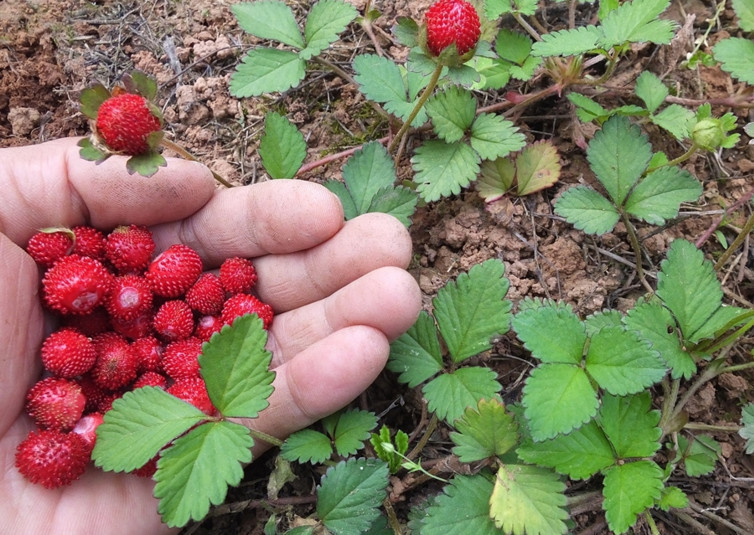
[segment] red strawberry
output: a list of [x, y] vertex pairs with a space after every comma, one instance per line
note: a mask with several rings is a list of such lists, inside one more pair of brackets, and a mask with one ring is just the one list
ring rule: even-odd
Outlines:
[[115, 317], [111, 317], [110, 321], [113, 331], [131, 340], [135, 340], [144, 337], [148, 336], [152, 333], [153, 309], [150, 308], [139, 315], [129, 320], [125, 320]]
[[213, 334], [220, 331], [224, 324], [219, 316], [206, 315], [200, 318], [196, 323], [196, 327], [193, 335], [204, 342], [209, 340]]
[[105, 256], [105, 237], [100, 231], [90, 226], [84, 225], [72, 227], [72, 230], [75, 236], [73, 249], [72, 253], [90, 257], [99, 260], [103, 260]]
[[72, 432], [80, 435], [86, 442], [91, 450], [94, 446], [96, 441], [96, 429], [103, 421], [103, 414], [98, 412], [92, 412], [82, 417], [73, 428]]
[[188, 305], [194, 310], [202, 314], [209, 315], [217, 314], [221, 311], [225, 298], [225, 292], [219, 278], [212, 273], [206, 273], [201, 276], [187, 292], [185, 298]]
[[167, 392], [180, 399], [195, 406], [206, 414], [211, 415], [215, 414], [215, 409], [208, 395], [205, 382], [201, 377], [190, 377], [177, 380], [171, 387], [167, 388]]
[[99, 334], [93, 341], [97, 354], [97, 359], [90, 373], [95, 383], [103, 389], [113, 391], [125, 386], [136, 378], [138, 365], [138, 359], [137, 354], [125, 338], [113, 332]]
[[183, 339], [189, 337], [192, 333], [194, 329], [193, 313], [187, 302], [180, 300], [171, 300], [164, 303], [157, 311], [154, 316], [153, 325], [155, 332], [167, 341], [173, 341]]
[[94, 381], [90, 374], [86, 374], [77, 380], [77, 383], [80, 387], [82, 392], [86, 399], [85, 412], [97, 412], [100, 406], [109, 394], [101, 387], [94, 383]]
[[145, 98], [140, 95], [128, 93], [122, 93], [111, 97], [104, 101], [97, 112], [96, 127], [98, 134], [107, 145], [110, 150], [132, 156], [143, 154], [151, 150], [148, 138], [153, 132], [159, 132], [163, 125], [157, 109]]
[[26, 250], [33, 259], [38, 263], [45, 266], [49, 266], [59, 259], [71, 253], [74, 247], [73, 232], [69, 230], [57, 229], [52, 228], [50, 229], [44, 229], [38, 232], [31, 237], [27, 245]]
[[104, 308], [97, 308], [85, 315], [69, 315], [64, 318], [64, 326], [76, 329], [87, 336], [91, 337], [111, 329], [110, 319], [109, 316]]
[[15, 458], [15, 464], [21, 474], [33, 483], [38, 484], [50, 489], [68, 485], [83, 474], [90, 459], [90, 449], [85, 439], [77, 433], [65, 433], [55, 430], [31, 431], [26, 439], [18, 445]]
[[64, 314], [87, 314], [103, 302], [113, 282], [113, 277], [107, 269], [98, 261], [92, 258], [75, 255], [70, 255], [62, 258], [57, 262], [46, 272], [42, 282], [45, 302], [49, 308]]
[[153, 295], [150, 286], [146, 279], [138, 275], [131, 274], [115, 277], [113, 285], [105, 301], [105, 306], [110, 316], [125, 321], [132, 320], [148, 311], [152, 309]]
[[166, 374], [175, 381], [185, 378], [199, 376], [199, 365], [198, 358], [201, 353], [203, 342], [197, 338], [191, 337], [185, 339], [173, 342], [167, 345], [164, 351], [162, 362], [162, 366]]
[[174, 298], [183, 295], [198, 279], [202, 272], [202, 262], [197, 252], [187, 246], [180, 244], [176, 244], [171, 246], [159, 255], [155, 259], [149, 266], [146, 276], [155, 294], [163, 297]]
[[221, 265], [219, 272], [219, 278], [223, 288], [231, 295], [239, 293], [248, 293], [257, 281], [257, 275], [254, 267], [251, 261], [245, 258], [233, 257], [225, 260]]
[[151, 478], [155, 474], [157, 467], [157, 460], [159, 459], [159, 455], [153, 458], [141, 467], [131, 472], [133, 474], [139, 477], [147, 478]]
[[49, 377], [36, 383], [29, 391], [27, 395], [26, 409], [28, 413], [35, 421], [39, 427], [67, 431], [71, 429], [82, 416], [86, 403], [86, 399], [83, 394], [80, 386], [75, 382], [64, 378]]
[[222, 320], [224, 324], [230, 325], [235, 318], [247, 314], [257, 314], [263, 321], [265, 330], [269, 328], [273, 318], [273, 311], [271, 306], [248, 294], [238, 294], [229, 298], [225, 303], [222, 312]]
[[84, 374], [91, 368], [96, 360], [96, 354], [94, 346], [89, 338], [76, 329], [70, 328], [61, 328], [48, 336], [43, 343], [41, 349], [41, 357], [44, 367], [50, 372], [60, 377], [71, 378]]
[[474, 48], [477, 43], [481, 33], [479, 16], [473, 5], [464, 0], [440, 0], [431, 5], [426, 14], [427, 45], [433, 56], [438, 56], [451, 44], [455, 43], [458, 56], [462, 56]]
[[139, 376], [133, 384], [131, 388], [133, 390], [147, 386], [152, 386], [165, 389], [167, 386], [167, 378], [163, 375], [154, 371], [148, 371]]
[[122, 273], [137, 272], [145, 270], [149, 264], [155, 248], [152, 233], [147, 227], [134, 225], [128, 226], [118, 226], [107, 236], [105, 246], [107, 259]]
[[138, 369], [140, 373], [159, 370], [163, 352], [163, 346], [154, 336], [146, 336], [132, 341], [132, 346], [138, 357], [139, 365]]
[[103, 415], [113, 408], [112, 407], [114, 402], [123, 396], [124, 392], [120, 391], [114, 391], [105, 393], [104, 397], [100, 400], [97, 406], [96, 411], [102, 413]]

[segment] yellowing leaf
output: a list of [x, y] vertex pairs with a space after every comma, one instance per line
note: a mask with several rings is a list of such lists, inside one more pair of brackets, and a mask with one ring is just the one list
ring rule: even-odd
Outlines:
[[559, 179], [561, 170], [560, 160], [556, 149], [552, 142], [546, 140], [537, 142], [526, 147], [516, 159], [516, 167], [517, 191], [518, 195], [527, 195], [551, 186]]

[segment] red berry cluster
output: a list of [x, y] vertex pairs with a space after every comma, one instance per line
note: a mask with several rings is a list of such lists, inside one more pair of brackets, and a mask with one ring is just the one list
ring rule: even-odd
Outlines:
[[[236, 257], [225, 260], [217, 273], [204, 271], [199, 253], [184, 245], [176, 243], [153, 259], [155, 244], [151, 233], [145, 226], [118, 226], [107, 235], [89, 226], [41, 231], [31, 238], [26, 250], [43, 269], [42, 296], [44, 306], [58, 316], [61, 326], [45, 339], [40, 350], [45, 375], [27, 392], [26, 409], [38, 426], [17, 448], [16, 466], [27, 479], [51, 489], [69, 484], [84, 472], [95, 444], [95, 430], [114, 401], [127, 391], [148, 385], [159, 387], [210, 415], [215, 412], [199, 372], [198, 357], [206, 340], [241, 315], [256, 313], [268, 329], [273, 317], [273, 309], [250, 293], [258, 278], [251, 260]], [[154, 462], [137, 471], [138, 475], [152, 476]]]

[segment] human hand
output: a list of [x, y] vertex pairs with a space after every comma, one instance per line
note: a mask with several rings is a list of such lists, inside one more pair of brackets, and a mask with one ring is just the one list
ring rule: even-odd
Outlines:
[[23, 249], [31, 235], [42, 227], [88, 224], [106, 230], [124, 222], [151, 226], [158, 252], [179, 241], [200, 252], [206, 268], [217, 267], [224, 258], [233, 256], [252, 257], [259, 277], [256, 289], [261, 299], [273, 306], [276, 316], [269, 334], [268, 349], [272, 350], [276, 377], [269, 407], [249, 425], [281, 439], [347, 404], [366, 388], [383, 368], [389, 351], [389, 342], [413, 324], [420, 307], [419, 287], [405, 269], [411, 257], [411, 241], [403, 226], [389, 215], [369, 214], [344, 223], [342, 209], [336, 197], [320, 186], [302, 181], [277, 180], [241, 188], [218, 190], [205, 166], [177, 159], [150, 178], [127, 174], [123, 158], [113, 157], [98, 165], [80, 159], [75, 139], [64, 139], [35, 146], [0, 150], [0, 187], [3, 199], [0, 208], [0, 407], [0, 513], [6, 532], [16, 535], [53, 533], [80, 534], [148, 534], [171, 533], [158, 516], [152, 481], [127, 474], [106, 473], [91, 468], [73, 485], [52, 490], [28, 483], [14, 466], [15, 448], [35, 425], [24, 412], [25, 394], [40, 375], [39, 345], [53, 326], [39, 303], [39, 269]]

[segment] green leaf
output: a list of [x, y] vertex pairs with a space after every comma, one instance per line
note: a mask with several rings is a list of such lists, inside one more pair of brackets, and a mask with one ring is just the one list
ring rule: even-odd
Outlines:
[[387, 186], [377, 191], [368, 208], [367, 212], [377, 212], [389, 214], [396, 218], [408, 228], [411, 224], [411, 219], [416, 210], [418, 199], [418, 194], [411, 189], [401, 186]]
[[498, 115], [484, 113], [480, 115], [475, 119], [471, 128], [470, 145], [484, 160], [492, 160], [503, 157], [524, 147], [526, 143], [525, 137], [513, 123]]
[[595, 120], [601, 123], [613, 114], [608, 110], [592, 99], [579, 93], [572, 93], [574, 92], [568, 94], [568, 98], [576, 107], [577, 115], [582, 122], [590, 122]]
[[339, 34], [355, 19], [358, 13], [352, 5], [341, 0], [318, 0], [310, 9], [305, 26], [306, 47], [300, 52], [300, 56], [306, 60], [317, 55], [338, 39]]
[[451, 432], [450, 437], [456, 446], [453, 449], [453, 453], [458, 456], [461, 462], [470, 463], [490, 457], [503, 455], [518, 443], [518, 426], [512, 415], [506, 412], [501, 402], [497, 400], [481, 400], [476, 408], [467, 408], [462, 417], [454, 422], [457, 432]]
[[709, 474], [713, 471], [721, 453], [721, 446], [717, 441], [706, 435], [696, 435], [689, 447], [689, 441], [683, 436], [678, 437], [679, 448], [683, 454], [683, 458], [686, 474], [690, 477], [697, 477]]
[[704, 254], [691, 243], [684, 240], [675, 240], [671, 245], [666, 258], [662, 263], [658, 278], [657, 294], [675, 317], [685, 340], [695, 342], [700, 339], [694, 334], [703, 328], [708, 320], [721, 305], [723, 293], [712, 264], [704, 259]]
[[476, 177], [479, 172], [480, 157], [470, 146], [462, 142], [448, 144], [440, 140], [430, 140], [417, 148], [411, 161], [415, 172], [414, 180], [417, 184], [417, 190], [423, 200], [429, 202], [460, 193], [461, 189], [468, 186]]
[[646, 137], [636, 125], [632, 125], [626, 117], [614, 116], [607, 120], [600, 131], [595, 134], [587, 149], [587, 157], [591, 167], [599, 180], [603, 184], [611, 199], [618, 205], [622, 205], [631, 190], [646, 168], [652, 155], [651, 147]]
[[669, 93], [668, 89], [658, 77], [649, 71], [643, 71], [636, 81], [635, 90], [636, 95], [643, 100], [649, 112], [654, 113], [664, 101]]
[[690, 110], [677, 104], [672, 104], [655, 115], [650, 116], [651, 121], [655, 124], [671, 133], [676, 139], [681, 140], [689, 138], [693, 127], [696, 123], [695, 114]]
[[504, 264], [499, 260], [491, 259], [471, 267], [470, 272], [460, 274], [454, 282], [450, 282], [441, 289], [433, 301], [434, 313], [441, 335], [445, 341], [453, 361], [457, 363], [491, 348], [491, 338], [505, 334], [510, 328], [510, 312], [512, 305], [510, 301], [504, 299], [509, 287], [509, 282], [504, 276]]
[[601, 35], [600, 29], [592, 25], [577, 28], [557, 31], [547, 33], [542, 35], [542, 40], [534, 43], [532, 47], [531, 55], [540, 57], [581, 55], [597, 48]]
[[442, 495], [436, 497], [430, 506], [425, 510], [421, 523], [421, 535], [495, 535], [500, 533], [490, 517], [490, 509], [489, 502], [493, 489], [493, 483], [482, 475], [478, 474], [473, 476], [455, 476], [451, 482], [444, 487]]
[[303, 136], [293, 124], [285, 117], [275, 112], [269, 112], [265, 118], [265, 132], [260, 141], [259, 152], [263, 165], [270, 176], [275, 179], [282, 178], [294, 178], [301, 166], [306, 155], [306, 143]]
[[113, 403], [112, 409], [105, 414], [104, 421], [96, 430], [97, 439], [92, 455], [95, 465], [108, 471], [125, 472], [132, 471], [142, 466], [155, 456], [163, 447], [195, 425], [207, 419], [206, 415], [195, 407], [167, 393], [163, 389], [155, 387], [143, 387], [127, 393]]
[[633, 190], [626, 201], [625, 208], [630, 214], [651, 224], [660, 225], [677, 216], [681, 203], [696, 201], [703, 192], [703, 188], [697, 179], [688, 172], [677, 167], [662, 167], [647, 175]]
[[471, 60], [474, 67], [480, 76], [480, 80], [470, 88], [475, 90], [496, 89], [501, 89], [510, 81], [510, 71], [511, 65], [509, 62], [493, 58], [489, 58], [477, 55]]
[[522, 401], [532, 438], [536, 441], [546, 440], [562, 433], [568, 433], [592, 419], [597, 412], [599, 405], [597, 394], [586, 373], [581, 367], [569, 364], [554, 363], [552, 364], [543, 364], [531, 371], [524, 388]]
[[658, 352], [651, 348], [647, 341], [639, 337], [636, 332], [623, 330], [619, 327], [605, 327], [591, 337], [586, 359], [586, 370], [599, 386], [614, 395], [624, 395], [638, 392], [660, 381], [667, 371], [665, 365]]
[[267, 399], [273, 391], [271, 384], [275, 375], [269, 368], [272, 355], [265, 348], [267, 333], [263, 328], [263, 321], [255, 314], [237, 318], [231, 326], [226, 326], [207, 343], [203, 347], [199, 360], [202, 375], [206, 383], [208, 394], [215, 407], [226, 417], [256, 418], [259, 412], [269, 405]]
[[686, 507], [690, 504], [688, 498], [683, 491], [676, 487], [665, 487], [662, 491], [662, 496], [656, 506], [666, 512], [670, 510], [670, 508], [676, 508], [681, 509]]
[[618, 310], [612, 309], [604, 309], [586, 317], [584, 323], [586, 330], [587, 336], [590, 337], [605, 327], [623, 327], [623, 315]]
[[379, 507], [386, 494], [389, 474], [387, 464], [379, 460], [350, 458], [328, 469], [322, 480], [317, 492], [317, 513], [321, 521], [329, 530], [337, 535], [346, 535], [365, 532], [380, 515]]
[[157, 82], [152, 78], [143, 72], [136, 70], [124, 76], [123, 81], [126, 87], [130, 90], [146, 98], [148, 101], [153, 102], [157, 95], [158, 89]]
[[418, 36], [419, 28], [418, 24], [414, 19], [405, 16], [397, 17], [397, 23], [393, 28], [393, 33], [398, 41], [409, 49], [418, 46]]
[[427, 101], [425, 108], [431, 120], [437, 136], [448, 143], [453, 143], [462, 139], [467, 129], [471, 127], [475, 117], [476, 101], [470, 91], [457, 86], [452, 86], [446, 90], [437, 93]]
[[103, 85], [99, 83], [84, 89], [81, 94], [80, 99], [81, 106], [80, 107], [82, 113], [88, 118], [93, 120], [97, 118], [99, 108], [103, 102], [111, 96], [110, 91], [106, 89]]
[[595, 190], [586, 186], [575, 186], [566, 190], [555, 202], [555, 213], [563, 217], [576, 228], [588, 234], [594, 234], [601, 235], [613, 229], [620, 218], [619, 212], [611, 202]]
[[651, 42], [657, 44], [669, 44], [673, 37], [676, 23], [658, 17], [670, 6], [670, 0], [633, 0], [621, 4], [618, 8], [611, 11], [604, 19], [600, 25], [604, 35], [599, 44], [605, 49], [626, 43]]
[[225, 500], [228, 486], [237, 485], [243, 476], [243, 464], [252, 461], [251, 449], [254, 441], [244, 426], [226, 421], [217, 421], [200, 425], [175, 441], [173, 445], [161, 454], [154, 477], [155, 481], [154, 494], [160, 501], [158, 508], [164, 522], [170, 527], [182, 527], [192, 520], [200, 520], [206, 516], [211, 505], [218, 505]]
[[350, 217], [366, 213], [378, 192], [384, 188], [392, 186], [396, 179], [396, 171], [392, 160], [386, 150], [379, 142], [374, 141], [366, 144], [351, 157], [343, 167], [343, 179], [354, 205], [356, 213]]
[[587, 339], [584, 325], [578, 317], [570, 308], [566, 308], [545, 304], [540, 306], [523, 310], [514, 316], [512, 325], [518, 337], [533, 356], [546, 363], [581, 364]]
[[98, 162], [106, 160], [110, 155], [107, 153], [94, 146], [90, 138], [86, 137], [79, 140], [77, 146], [81, 147], [79, 154], [83, 160]]
[[721, 63], [721, 68], [736, 78], [748, 84], [754, 84], [754, 42], [750, 39], [735, 37], [731, 37], [720, 41], [714, 46], [713, 51], [714, 58]]
[[333, 450], [331, 441], [329, 437], [322, 433], [311, 429], [303, 429], [292, 434], [284, 441], [280, 451], [282, 457], [287, 460], [293, 462], [318, 464], [323, 462], [331, 457]]
[[750, 32], [754, 31], [754, 3], [750, 0], [733, 0], [732, 3], [734, 10], [739, 19], [739, 27], [746, 32]]
[[[167, 162], [161, 154], [155, 151], [149, 151], [149, 152], [135, 156], [130, 157], [125, 164], [130, 174], [131, 173], [136, 173], [145, 177], [150, 177], [156, 173], [159, 169], [161, 167], [167, 166]], [[152, 133], [162, 136], [162, 132]]]
[[305, 44], [292, 11], [282, 0], [262, 0], [251, 2], [244, 2], [232, 5], [231, 9], [238, 21], [240, 27], [246, 32], [259, 38], [278, 41], [299, 49], [304, 48]]
[[389, 370], [399, 374], [398, 381], [402, 383], [408, 383], [408, 387], [413, 388], [430, 378], [443, 369], [442, 354], [435, 324], [433, 318], [425, 311], [421, 311], [414, 325], [391, 344], [389, 360], [387, 366]]
[[476, 407], [480, 400], [494, 398], [496, 393], [502, 388], [496, 378], [496, 373], [489, 368], [475, 367], [467, 367], [459, 369], [452, 373], [441, 374], [423, 387], [423, 392], [428, 404], [428, 409], [436, 414], [438, 418], [450, 423], [460, 418], [468, 407]]
[[660, 419], [660, 411], [651, 410], [652, 400], [649, 392], [645, 391], [636, 395], [621, 397], [609, 395], [603, 396], [602, 403], [599, 413], [599, 423], [611, 444], [618, 459], [652, 457], [661, 446], [659, 442], [662, 432], [658, 426]]
[[527, 146], [516, 159], [516, 174], [518, 195], [527, 195], [541, 190], [551, 186], [559, 179], [561, 168], [559, 156], [556, 148], [550, 140], [542, 140]]
[[748, 403], [742, 410], [742, 418], [741, 422], [742, 426], [738, 433], [740, 436], [746, 440], [746, 454], [750, 454], [754, 453], [754, 403]]
[[238, 64], [230, 80], [230, 91], [233, 96], [240, 98], [258, 96], [267, 93], [284, 91], [296, 85], [304, 78], [306, 63], [295, 52], [261, 47], [249, 51], [242, 59], [242, 63]]
[[345, 457], [353, 454], [364, 447], [364, 441], [368, 440], [371, 435], [370, 431], [377, 425], [377, 418], [375, 414], [368, 411], [353, 409], [340, 413], [334, 435], [334, 442], [336, 451], [340, 456]]
[[537, 535], [565, 534], [567, 530], [566, 520], [569, 516], [566, 508], [565, 485], [556, 474], [543, 468], [524, 465], [502, 465], [498, 470], [494, 488], [490, 500], [490, 516], [495, 520], [495, 525], [506, 533]]
[[603, 494], [605, 498], [603, 504], [609, 528], [616, 533], [624, 533], [635, 524], [638, 515], [653, 505], [660, 498], [663, 486], [664, 475], [662, 469], [652, 461], [639, 461], [611, 467], [605, 473]]
[[514, 162], [509, 158], [500, 158], [493, 160], [487, 160], [482, 163], [481, 168], [481, 173], [477, 185], [479, 194], [484, 198], [485, 202], [492, 202], [499, 199], [512, 187], [515, 177], [516, 170]]
[[532, 47], [532, 41], [530, 37], [525, 34], [505, 29], [500, 29], [496, 38], [495, 50], [500, 58], [508, 61], [517, 65], [523, 65], [530, 56]]

